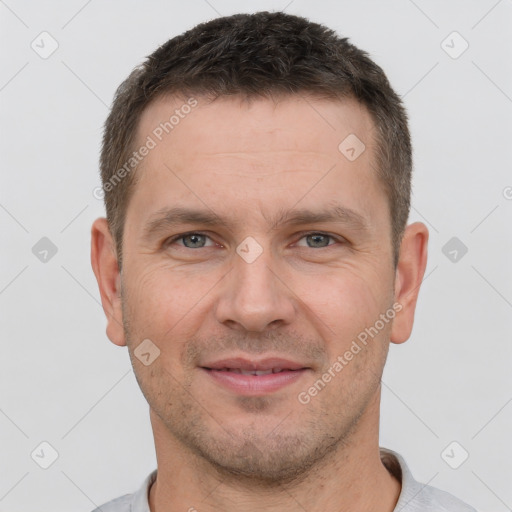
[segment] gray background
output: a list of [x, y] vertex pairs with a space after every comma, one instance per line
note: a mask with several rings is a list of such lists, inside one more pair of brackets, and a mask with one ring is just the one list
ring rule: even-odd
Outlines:
[[[99, 182], [98, 159], [101, 131], [115, 89], [133, 67], [167, 39], [204, 20], [241, 11], [283, 10], [329, 25], [367, 51], [381, 65], [408, 108], [415, 150], [414, 196], [411, 220], [423, 220], [430, 228], [429, 262], [420, 297], [414, 332], [408, 343], [392, 347], [383, 380], [381, 445], [403, 453], [416, 478], [451, 492], [482, 510], [512, 510], [512, 371], [511, 317], [512, 309], [512, 180], [511, 167], [512, 115], [512, 0], [450, 1], [245, 1], [210, 0], [133, 2], [111, 1], [28, 2], [0, 0], [0, 145], [1, 157], [0, 216], [3, 240], [0, 273], [2, 348], [0, 380], [0, 511], [87, 511], [113, 497], [135, 490], [156, 464], [147, 406], [138, 388], [125, 350], [110, 343], [105, 334], [105, 321], [89, 259], [91, 222], [103, 213], [103, 204], [92, 195]], [[45, 256], [36, 242], [48, 237], [58, 250]], [[59, 457], [47, 470], [39, 466], [51, 462], [51, 449], [39, 443], [48, 441]], [[39, 54], [50, 51], [52, 41], [44, 30], [59, 44], [55, 52], [43, 59]], [[464, 449], [470, 456], [458, 469], [451, 468], [463, 459]], [[443, 248], [452, 237], [458, 237], [454, 247]], [[469, 250], [461, 258], [461, 241]], [[470, 47], [460, 56], [466, 40]]]

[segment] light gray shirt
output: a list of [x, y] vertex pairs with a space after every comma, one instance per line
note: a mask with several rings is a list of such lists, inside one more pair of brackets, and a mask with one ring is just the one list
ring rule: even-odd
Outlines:
[[[381, 459], [388, 470], [401, 482], [402, 488], [394, 512], [476, 512], [475, 509], [448, 493], [416, 481], [413, 477], [404, 459], [398, 453], [381, 447]], [[135, 493], [122, 496], [109, 502], [94, 510], [93, 512], [150, 512], [148, 497], [149, 488], [156, 478], [157, 470], [154, 470], [144, 481], [139, 490]]]

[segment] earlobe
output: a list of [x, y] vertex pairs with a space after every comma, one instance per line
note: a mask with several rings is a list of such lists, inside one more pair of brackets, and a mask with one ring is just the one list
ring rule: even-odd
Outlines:
[[394, 320], [391, 332], [391, 342], [398, 344], [408, 340], [412, 331], [416, 305], [427, 262], [427, 250], [429, 233], [427, 227], [422, 223], [417, 222], [406, 227], [402, 241], [395, 279], [395, 302], [401, 305], [401, 309]]
[[107, 335], [112, 342], [117, 345], [122, 346], [126, 345], [123, 326], [121, 296], [121, 278], [116, 255], [114, 242], [109, 229], [106, 218], [99, 218], [93, 223], [91, 231], [91, 263], [100, 291], [102, 306], [107, 319]]

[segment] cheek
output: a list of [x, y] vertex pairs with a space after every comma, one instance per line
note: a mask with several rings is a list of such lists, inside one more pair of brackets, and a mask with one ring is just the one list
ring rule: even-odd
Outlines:
[[[195, 328], [194, 316], [196, 312], [194, 305], [198, 301], [191, 289], [175, 277], [171, 271], [163, 272], [161, 268], [146, 266], [139, 273], [133, 272], [125, 274], [131, 278], [126, 280], [124, 301], [125, 321], [129, 325], [128, 345], [137, 378], [148, 401], [151, 397], [158, 402], [159, 388], [154, 388], [154, 383], [158, 382], [166, 389], [172, 389], [177, 379], [183, 382], [185, 378], [181, 364], [187, 341]], [[147, 338], [159, 349], [159, 355], [148, 367], [138, 361], [135, 355], [139, 343]]]
[[216, 281], [210, 273], [200, 274], [174, 268], [170, 268], [160, 265], [154, 267], [141, 265], [138, 270], [127, 273], [126, 286], [126, 300], [128, 307], [130, 326], [141, 335], [163, 343], [170, 339], [178, 340], [182, 339], [186, 340], [188, 335], [194, 333], [204, 316], [208, 293]]
[[353, 336], [366, 327], [373, 324], [389, 306], [390, 295], [388, 288], [374, 272], [366, 273], [357, 272], [352, 269], [337, 269], [332, 273], [314, 281], [313, 286], [310, 280], [303, 280], [297, 288], [301, 290], [297, 294], [322, 322], [327, 330], [327, 338], [340, 337], [346, 341], [348, 336]]

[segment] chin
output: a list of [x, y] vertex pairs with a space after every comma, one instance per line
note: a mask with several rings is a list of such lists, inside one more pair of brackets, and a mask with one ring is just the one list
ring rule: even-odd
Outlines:
[[193, 433], [189, 431], [187, 437], [181, 439], [198, 457], [216, 470], [222, 479], [234, 477], [234, 481], [242, 485], [245, 479], [252, 487], [257, 482], [266, 487], [280, 485], [298, 481], [306, 477], [308, 473], [317, 463], [325, 461], [325, 457], [333, 453], [339, 441], [329, 436], [320, 438], [305, 432], [291, 431], [287, 423], [287, 434], [274, 434], [268, 426], [268, 421], [256, 425], [253, 419], [250, 425], [240, 421], [236, 426], [230, 423], [229, 432], [221, 428], [215, 432], [203, 430]]

